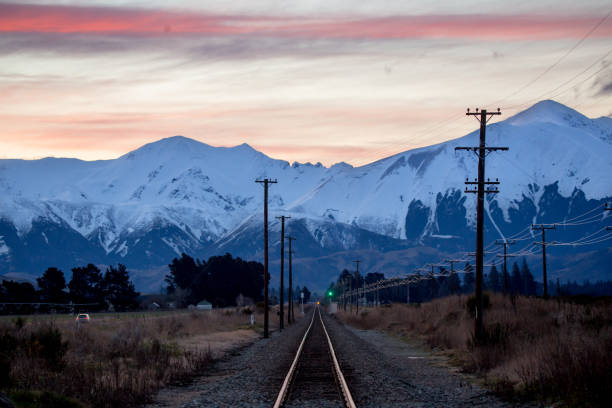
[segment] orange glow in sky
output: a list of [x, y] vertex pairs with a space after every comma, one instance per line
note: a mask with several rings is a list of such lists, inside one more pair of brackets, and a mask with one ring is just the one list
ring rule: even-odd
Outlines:
[[459, 10], [450, 4], [413, 3], [384, 0], [357, 7], [349, 1], [333, 0], [324, 3], [308, 0], [279, 9], [276, 2], [265, 0], [253, 3], [240, 0], [224, 6], [214, 1], [160, 2], [98, 0], [86, 3], [67, 0], [60, 6], [42, 1], [0, 2], [0, 94], [2, 98], [0, 149], [2, 158], [77, 157], [89, 160], [116, 157], [145, 143], [179, 134], [214, 145], [229, 146], [247, 143], [271, 156], [291, 161], [362, 164], [405, 150], [460, 137], [477, 126], [462, 115], [466, 107], [501, 107], [505, 118], [542, 99], [554, 99], [593, 117], [611, 115], [612, 79], [612, 20], [609, 3], [596, 0], [584, 3], [536, 1], [508, 9], [507, 3], [466, 1]]

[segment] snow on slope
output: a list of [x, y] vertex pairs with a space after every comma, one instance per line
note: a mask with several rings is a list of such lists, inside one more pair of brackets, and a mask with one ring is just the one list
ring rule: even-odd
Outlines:
[[255, 183], [255, 178], [275, 176], [284, 187], [282, 196], [272, 187], [271, 204], [277, 206], [284, 206], [284, 200], [295, 198], [318, 181], [317, 174], [326, 171], [322, 166], [303, 165], [291, 167], [287, 162], [271, 159], [247, 145], [242, 145], [231, 148], [216, 148], [187, 138], [176, 136], [146, 145], [115, 160], [88, 162], [71, 159], [45, 159], [36, 161], [10, 160], [0, 161], [0, 191], [5, 198], [0, 208], [0, 215], [11, 220], [22, 234], [28, 231], [36, 218], [63, 220], [84, 236], [95, 234], [104, 248], [108, 251], [121, 244], [115, 240], [122, 234], [149, 227], [154, 223], [160, 221], [177, 226], [195, 239], [213, 240], [237, 225], [240, 221], [260, 207], [263, 196], [261, 186]]
[[[270, 206], [272, 210], [282, 209], [317, 223], [329, 219], [395, 238], [406, 238], [405, 221], [410, 203], [417, 200], [431, 209], [429, 223], [435, 223], [435, 209], [440, 195], [463, 189], [465, 177], [476, 177], [476, 156], [470, 152], [454, 152], [455, 146], [477, 146], [478, 134], [474, 132], [467, 136], [436, 145], [409, 151], [356, 168], [346, 164], [338, 164], [328, 168], [319, 165], [301, 164], [272, 159], [244, 144], [230, 148], [216, 147], [178, 136], [151, 143], [114, 160], [87, 162], [74, 159], [0, 160], [0, 216], [13, 222], [21, 234], [25, 234], [37, 218], [66, 223], [88, 239], [98, 241], [107, 252], [127, 254], [126, 236], [159, 224], [176, 226], [195, 241], [212, 242], [230, 233], [252, 214], [261, 211], [263, 198], [262, 186], [253, 181], [265, 177], [276, 178], [279, 182], [270, 187]], [[487, 163], [487, 177], [501, 179], [500, 193], [496, 198], [504, 214], [525, 194], [532, 194], [537, 203], [537, 193], [530, 185], [544, 186], [558, 181], [560, 193], [568, 197], [578, 187], [591, 199], [612, 196], [612, 183], [608, 180], [612, 170], [612, 120], [605, 118], [592, 120], [556, 102], [544, 101], [507, 120], [490, 125], [487, 130], [487, 144], [497, 146], [509, 146], [511, 151], [490, 154]], [[465, 203], [467, 214], [473, 214], [474, 198], [469, 196]], [[183, 242], [168, 241], [167, 245], [180, 253]]]
[[[507, 120], [489, 125], [487, 129], [487, 146], [509, 146], [510, 151], [492, 153], [487, 158], [486, 177], [501, 179], [500, 193], [495, 197], [506, 218], [508, 209], [530, 191], [529, 184], [543, 186], [558, 182], [560, 195], [570, 196], [577, 187], [589, 198], [600, 198], [612, 195], [612, 185], [609, 175], [612, 170], [612, 124], [604, 119], [591, 120], [573, 110], [553, 101], [543, 101]], [[306, 213], [320, 215], [331, 213], [337, 221], [356, 224], [368, 230], [398, 238], [405, 237], [404, 217], [412, 200], [420, 200], [434, 215], [437, 202], [437, 193], [445, 193], [454, 189], [463, 190], [465, 179], [477, 177], [477, 158], [474, 153], [454, 150], [456, 146], [478, 146], [478, 130], [467, 136], [436, 145], [405, 152], [359, 168], [345, 169], [342, 173], [332, 176], [313, 193], [292, 205]], [[468, 197], [465, 204], [469, 214], [474, 214], [475, 200]], [[536, 203], [541, 190], [532, 197]]]

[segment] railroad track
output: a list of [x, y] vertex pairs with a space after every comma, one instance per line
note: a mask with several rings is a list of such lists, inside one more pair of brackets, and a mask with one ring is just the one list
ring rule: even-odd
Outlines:
[[314, 309], [311, 321], [298, 348], [296, 355], [285, 378], [273, 408], [278, 408], [289, 405], [293, 402], [302, 402], [310, 400], [323, 400], [331, 402], [336, 401], [338, 407], [356, 408], [344, 376], [341, 370], [330, 338], [323, 321], [319, 306]]

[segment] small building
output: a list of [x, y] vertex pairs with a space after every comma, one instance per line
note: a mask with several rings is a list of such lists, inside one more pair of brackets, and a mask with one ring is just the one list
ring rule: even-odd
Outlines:
[[156, 302], [152, 302], [148, 307], [148, 310], [152, 311], [156, 311], [160, 309], [160, 305]]
[[203, 300], [198, 303], [197, 302], [196, 309], [199, 310], [212, 310], [212, 304], [209, 302], [205, 300]]

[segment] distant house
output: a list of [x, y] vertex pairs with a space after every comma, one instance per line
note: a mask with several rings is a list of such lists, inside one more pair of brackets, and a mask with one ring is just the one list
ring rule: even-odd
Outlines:
[[199, 310], [212, 310], [212, 304], [209, 302], [205, 300], [201, 300], [196, 306], [196, 309]]
[[160, 305], [156, 302], [152, 302], [148, 307], [148, 310], [153, 311], [159, 310], [160, 309]]

